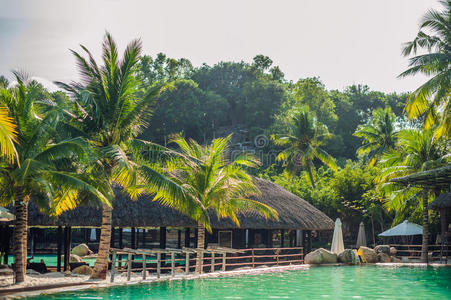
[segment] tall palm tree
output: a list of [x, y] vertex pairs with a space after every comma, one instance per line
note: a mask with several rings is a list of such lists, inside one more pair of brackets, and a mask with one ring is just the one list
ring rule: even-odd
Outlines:
[[107, 203], [106, 199], [89, 181], [83, 174], [78, 163], [86, 157], [87, 149], [86, 144], [81, 138], [61, 140], [58, 129], [60, 123], [61, 115], [58, 109], [48, 109], [44, 103], [36, 101], [36, 86], [26, 84], [23, 75], [15, 73], [18, 84], [8, 89], [4, 86], [0, 88], [0, 104], [6, 107], [12, 120], [17, 126], [17, 135], [15, 147], [18, 154], [14, 160], [8, 159], [0, 159], [0, 201], [3, 206], [13, 202], [15, 207], [15, 224], [13, 238], [14, 243], [15, 271], [16, 283], [24, 282], [25, 278], [26, 255], [27, 249], [27, 216], [28, 204], [31, 198], [52, 214], [57, 214], [77, 204], [77, 194], [81, 192], [89, 194]]
[[397, 138], [397, 134], [398, 132], [395, 125], [396, 118], [390, 107], [386, 107], [385, 109], [380, 108], [373, 111], [373, 115], [371, 119], [367, 124], [359, 126], [354, 134], [357, 137], [363, 138], [362, 145], [356, 152], [360, 155], [366, 155], [370, 161], [369, 165], [373, 166], [381, 156], [385, 152], [395, 147]]
[[420, 130], [411, 129], [400, 131], [396, 150], [392, 149], [384, 154], [381, 159], [381, 165], [385, 167], [381, 173], [375, 180], [381, 184], [384, 191], [390, 196], [385, 204], [388, 209], [395, 210], [402, 216], [414, 200], [418, 200], [420, 204], [413, 207], [422, 207], [423, 225], [422, 259], [427, 262], [428, 228], [428, 191], [426, 186], [421, 190], [417, 188], [407, 187], [399, 187], [397, 184], [390, 182], [390, 179], [404, 176], [434, 168], [449, 163], [448, 146], [444, 140], [434, 138], [433, 130]]
[[[255, 211], [267, 218], [278, 218], [277, 212], [272, 208], [262, 203], [246, 198], [260, 192], [253, 182], [251, 176], [246, 173], [242, 166], [255, 167], [258, 162], [248, 156], [242, 156], [232, 161], [227, 158], [231, 136], [214, 139], [210, 145], [202, 146], [193, 140], [187, 141], [180, 136], [175, 136], [171, 141], [175, 143], [186, 158], [180, 161], [177, 170], [170, 173], [173, 180], [182, 186], [188, 195], [197, 202], [197, 207], [187, 214], [197, 221], [198, 238], [197, 243], [197, 248], [205, 248], [205, 229], [211, 231], [210, 219], [207, 211], [212, 211], [220, 218], [229, 218], [239, 226], [239, 221], [236, 214], [241, 211]], [[196, 272], [200, 270], [199, 259], [196, 265]]]
[[[135, 200], [141, 193], [147, 193], [155, 195], [154, 199], [159, 200], [184, 212], [190, 209], [190, 199], [184, 197], [183, 188], [169, 179], [165, 175], [172, 165], [172, 152], [161, 146], [135, 138], [147, 124], [152, 108], [160, 94], [161, 86], [151, 88], [145, 94], [141, 83], [136, 77], [136, 72], [141, 53], [141, 42], [137, 40], [132, 41], [126, 48], [122, 59], [118, 58], [117, 46], [111, 35], [107, 31], [103, 44], [103, 65], [99, 66], [87, 48], [81, 46], [88, 58], [77, 52], [71, 51], [76, 58], [82, 79], [81, 83], [64, 84], [60, 82], [56, 83], [70, 93], [73, 106], [72, 113], [76, 118], [71, 124], [74, 134], [79, 134], [87, 138], [95, 149], [97, 158], [90, 171], [92, 176], [103, 183], [103, 193], [113, 200], [114, 196], [112, 189], [113, 182], [121, 185]], [[105, 279], [107, 271], [111, 236], [112, 207], [108, 205], [102, 205], [102, 224], [98, 256], [91, 277]]]
[[[436, 114], [440, 112], [441, 116], [439, 124], [436, 130], [436, 137], [444, 135], [449, 137], [451, 130], [451, 105], [450, 101], [451, 95], [451, 0], [444, 0], [439, 2], [444, 6], [442, 11], [431, 9], [423, 16], [418, 34], [414, 40], [405, 44], [403, 50], [403, 56], [416, 55], [409, 59], [409, 68], [398, 76], [403, 77], [415, 75], [421, 73], [431, 78], [418, 88], [409, 96], [406, 107], [409, 118], [423, 117], [424, 124], [426, 129], [430, 129], [436, 121]], [[428, 52], [425, 54], [415, 55], [419, 50]]]
[[311, 181], [312, 187], [316, 188], [312, 172], [313, 160], [317, 159], [335, 171], [337, 170], [335, 159], [320, 147], [324, 144], [325, 139], [330, 136], [326, 126], [321, 123], [312, 115], [307, 107], [294, 110], [291, 114], [287, 123], [288, 131], [283, 134], [278, 134], [271, 137], [275, 144], [286, 148], [277, 155], [277, 160], [281, 161], [285, 161], [286, 166], [292, 171], [294, 177], [301, 166], [307, 170]]
[[7, 108], [0, 106], [0, 152], [7, 160], [12, 161], [17, 157], [17, 152], [14, 143], [17, 143], [17, 129], [12, 118], [9, 116]]

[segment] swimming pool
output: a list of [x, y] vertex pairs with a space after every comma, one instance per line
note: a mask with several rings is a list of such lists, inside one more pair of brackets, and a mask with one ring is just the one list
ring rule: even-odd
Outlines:
[[451, 268], [445, 267], [441, 268], [360, 266], [350, 266], [348, 267], [315, 267], [305, 270], [291, 271], [280, 273], [267, 273], [259, 275], [250, 275], [231, 277], [188, 280], [179, 280], [88, 290], [29, 298], [34, 300], [47, 299], [134, 299], [237, 299], [332, 299], [451, 299]]

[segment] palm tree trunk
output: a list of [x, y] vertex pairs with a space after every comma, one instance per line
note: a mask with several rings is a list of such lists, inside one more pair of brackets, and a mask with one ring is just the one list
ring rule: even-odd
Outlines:
[[15, 261], [14, 265], [15, 279], [16, 283], [20, 283], [25, 281], [27, 252], [27, 219], [28, 203], [29, 197], [23, 194], [22, 187], [17, 187], [15, 193], [15, 216], [16, 216], [13, 236], [14, 248], [13, 247]]
[[109, 256], [110, 246], [112, 227], [111, 228], [112, 220], [112, 208], [105, 204], [103, 204], [102, 209], [102, 221], [100, 239], [98, 255], [95, 264], [91, 278], [94, 279], [106, 279], [106, 276], [108, 268], [108, 260]]
[[312, 173], [312, 172], [310, 164], [308, 164], [307, 167], [309, 175], [313, 189], [316, 189], [316, 187]]
[[[202, 249], [206, 248], [205, 247], [205, 227], [201, 224], [198, 223], [198, 228], [197, 226], [198, 233], [197, 248]], [[201, 269], [201, 262], [199, 253], [198, 253], [196, 261], [196, 267], [195, 271], [196, 273], [200, 273]]]
[[423, 188], [423, 225], [422, 246], [422, 251], [421, 258], [422, 262], [427, 263], [428, 263], [428, 190], [425, 188]]

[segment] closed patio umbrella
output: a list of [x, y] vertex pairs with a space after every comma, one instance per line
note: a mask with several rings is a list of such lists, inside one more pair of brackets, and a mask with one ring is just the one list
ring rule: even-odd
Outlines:
[[358, 236], [357, 237], [356, 248], [360, 248], [360, 246], [367, 246], [366, 236], [365, 231], [365, 227], [363, 222], [361, 222], [359, 226]]
[[3, 222], [11, 221], [15, 219], [15, 216], [11, 213], [5, 208], [4, 207], [0, 207], [0, 221], [5, 221]]
[[342, 224], [339, 218], [337, 218], [335, 222], [335, 226], [333, 236], [331, 248], [331, 252], [338, 254], [344, 251], [344, 246], [342, 228]]

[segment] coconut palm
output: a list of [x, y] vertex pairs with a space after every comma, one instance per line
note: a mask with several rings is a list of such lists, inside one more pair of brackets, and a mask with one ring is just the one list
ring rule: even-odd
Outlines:
[[363, 145], [356, 151], [360, 155], [366, 155], [370, 161], [369, 165], [373, 166], [381, 156], [385, 152], [395, 147], [397, 138], [397, 134], [398, 132], [395, 125], [396, 118], [389, 106], [384, 109], [380, 108], [373, 111], [373, 115], [371, 119], [367, 124], [359, 126], [354, 134], [354, 135], [363, 139], [362, 143]]
[[0, 104], [5, 106], [12, 120], [17, 126], [17, 135], [15, 147], [18, 154], [14, 160], [8, 159], [0, 160], [0, 200], [2, 205], [7, 205], [13, 202], [15, 207], [15, 224], [13, 237], [15, 262], [14, 266], [16, 283], [24, 282], [25, 276], [26, 257], [27, 247], [27, 216], [28, 204], [31, 198], [44, 209], [45, 208], [52, 214], [57, 214], [68, 208], [73, 207], [78, 203], [77, 196], [80, 192], [89, 194], [107, 203], [106, 199], [89, 181], [82, 173], [79, 162], [86, 157], [87, 149], [86, 143], [81, 138], [61, 140], [57, 128], [60, 123], [61, 115], [59, 109], [49, 109], [45, 103], [39, 103], [35, 98], [37, 91], [35, 85], [28, 85], [21, 74], [15, 73], [17, 85], [8, 89], [4, 86], [0, 88]]
[[[172, 152], [161, 146], [135, 138], [147, 124], [152, 108], [160, 94], [162, 86], [154, 87], [144, 94], [142, 84], [135, 76], [141, 52], [141, 43], [138, 39], [133, 41], [126, 47], [122, 60], [118, 58], [117, 46], [111, 35], [106, 33], [103, 44], [103, 66], [99, 66], [87, 48], [81, 46], [87, 58], [78, 52], [72, 51], [76, 59], [82, 79], [81, 83], [66, 84], [59, 82], [56, 83], [70, 93], [73, 106], [72, 113], [76, 120], [71, 123], [75, 135], [79, 134], [87, 138], [95, 149], [97, 158], [94, 167], [90, 170], [91, 176], [104, 183], [102, 192], [112, 200], [114, 196], [112, 189], [113, 182], [121, 186], [135, 200], [141, 193], [147, 193], [155, 195], [154, 199], [185, 212], [191, 209], [190, 199], [184, 197], [183, 188], [169, 179], [165, 175], [172, 165]], [[112, 206], [102, 205], [102, 223], [98, 257], [91, 277], [105, 279], [107, 270], [111, 236]]]
[[[449, 163], [448, 146], [443, 140], [434, 138], [433, 130], [423, 130], [409, 129], [400, 132], [396, 150], [392, 149], [384, 154], [381, 159], [381, 165], [385, 167], [381, 173], [375, 180], [381, 184], [383, 190], [389, 195], [388, 200], [384, 205], [390, 210], [395, 210], [398, 214], [395, 221], [399, 221], [399, 216], [403, 216], [409, 207], [422, 207], [423, 223], [423, 238], [422, 259], [427, 260], [428, 226], [428, 191], [426, 186], [421, 190], [417, 188], [407, 187], [401, 187], [391, 182], [390, 179], [404, 176], [434, 168]], [[411, 203], [418, 200], [418, 205], [413, 204]]]
[[[423, 117], [424, 124], [426, 129], [430, 129], [436, 121], [436, 113], [441, 114], [440, 123], [436, 130], [436, 137], [444, 135], [449, 137], [451, 130], [451, 105], [450, 101], [451, 95], [451, 0], [439, 1], [444, 6], [442, 11], [431, 9], [424, 15], [420, 26], [420, 30], [414, 40], [404, 45], [403, 54], [405, 56], [416, 55], [409, 59], [409, 68], [400, 75], [400, 77], [412, 76], [421, 73], [431, 78], [413, 92], [409, 97], [407, 101], [406, 110], [410, 118]], [[426, 54], [415, 55], [419, 51], [426, 51]]]
[[[210, 145], [202, 146], [193, 140], [187, 141], [178, 134], [171, 140], [179, 147], [180, 151], [187, 159], [181, 160], [176, 171], [170, 173], [174, 181], [182, 185], [187, 194], [197, 202], [197, 207], [188, 214], [197, 222], [198, 238], [196, 247], [204, 249], [205, 229], [211, 231], [210, 219], [206, 211], [212, 211], [220, 218], [229, 218], [239, 226], [239, 221], [236, 214], [241, 211], [255, 211], [267, 218], [278, 218], [277, 212], [270, 207], [257, 201], [246, 198], [252, 195], [258, 194], [259, 190], [252, 181], [252, 177], [246, 173], [242, 166], [255, 167], [258, 162], [249, 156], [241, 156], [232, 161], [227, 158], [231, 136], [214, 139]], [[195, 270], [200, 271], [199, 259]]]
[[281, 161], [285, 161], [285, 165], [290, 169], [293, 175], [296, 175], [297, 171], [302, 167], [308, 171], [312, 187], [316, 188], [312, 172], [313, 160], [317, 159], [335, 171], [337, 170], [335, 159], [320, 147], [324, 144], [325, 139], [331, 136], [325, 125], [317, 121], [316, 117], [312, 115], [307, 107], [303, 108], [294, 110], [291, 114], [287, 123], [288, 131], [283, 134], [278, 134], [271, 137], [275, 145], [287, 147], [278, 154], [277, 160]]
[[0, 106], [0, 152], [7, 160], [12, 161], [17, 157], [17, 153], [16, 149], [14, 145], [15, 141], [17, 144], [17, 129], [14, 123], [12, 118], [8, 114], [8, 110], [4, 107]]

